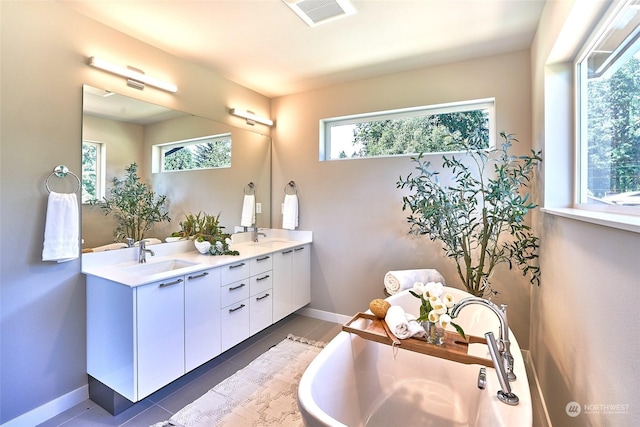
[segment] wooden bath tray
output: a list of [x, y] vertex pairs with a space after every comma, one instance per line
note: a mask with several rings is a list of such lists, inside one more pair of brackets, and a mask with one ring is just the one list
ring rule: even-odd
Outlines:
[[[384, 319], [379, 319], [374, 315], [360, 312], [342, 326], [342, 330], [351, 333], [355, 334], [365, 339], [388, 345], [394, 345], [394, 341], [399, 342], [396, 347], [465, 364], [477, 364], [494, 368], [492, 360], [468, 354], [468, 345], [471, 343], [477, 343], [486, 344], [485, 338], [467, 335], [467, 341], [463, 340], [459, 334], [453, 332], [445, 331], [445, 343], [441, 346], [428, 343], [423, 339], [411, 338], [399, 340], [389, 330]], [[365, 328], [355, 327], [351, 325], [358, 320], [362, 320]]]

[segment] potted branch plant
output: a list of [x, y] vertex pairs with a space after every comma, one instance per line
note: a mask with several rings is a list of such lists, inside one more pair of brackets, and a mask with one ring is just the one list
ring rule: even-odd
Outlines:
[[[109, 192], [109, 197], [102, 200], [101, 208], [106, 215], [113, 214], [117, 221], [117, 227], [114, 233], [116, 241], [121, 241], [127, 238], [131, 238], [137, 241], [144, 239], [145, 235], [155, 223], [171, 220], [168, 214], [168, 203], [165, 195], [157, 195], [148, 184], [143, 183], [137, 175], [137, 165], [135, 161], [125, 168], [126, 176], [122, 180], [117, 177], [112, 178], [112, 187]], [[92, 200], [90, 204], [96, 204], [99, 200]]]
[[212, 255], [239, 255], [239, 252], [229, 248], [230, 240], [231, 235], [223, 232], [224, 226], [220, 225], [219, 219], [220, 213], [216, 216], [210, 215], [206, 213], [200, 212], [195, 215], [192, 214], [186, 215], [186, 219], [180, 223], [181, 230], [172, 234], [172, 237], [180, 237], [192, 239], [198, 251], [204, 254], [208, 253]]
[[480, 137], [472, 137], [464, 141], [465, 156], [464, 161], [454, 156], [443, 156], [443, 167], [449, 170], [452, 176], [450, 185], [440, 184], [438, 173], [431, 168], [430, 162], [424, 161], [422, 154], [411, 159], [417, 164], [418, 175], [411, 173], [404, 180], [401, 176], [396, 187], [409, 190], [411, 194], [403, 197], [403, 209], [412, 212], [407, 219], [410, 225], [410, 233], [418, 235], [428, 235], [430, 239], [441, 241], [447, 257], [455, 261], [457, 272], [467, 292], [479, 297], [494, 295], [490, 280], [496, 266], [506, 263], [510, 269], [515, 265], [528, 277], [531, 283], [539, 285], [540, 273], [537, 263], [539, 240], [525, 221], [526, 214], [538, 206], [531, 202], [529, 193], [522, 194], [541, 159], [541, 152], [532, 150], [530, 155], [516, 156], [508, 154], [513, 142], [517, 142], [513, 135], [502, 132], [503, 141], [498, 149], [486, 150]]

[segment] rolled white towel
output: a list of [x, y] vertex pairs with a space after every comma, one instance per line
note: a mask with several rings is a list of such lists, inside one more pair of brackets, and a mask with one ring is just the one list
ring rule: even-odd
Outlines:
[[404, 270], [390, 271], [385, 274], [384, 283], [387, 292], [392, 295], [402, 291], [403, 290], [412, 288], [414, 283], [419, 282], [425, 283], [430, 282], [440, 282], [445, 285], [445, 281], [442, 275], [435, 269], [413, 269], [411, 270]]
[[391, 306], [387, 312], [385, 320], [390, 331], [399, 339], [405, 339], [417, 336], [424, 336], [425, 332], [421, 325], [417, 322], [415, 317], [407, 313], [399, 306]]

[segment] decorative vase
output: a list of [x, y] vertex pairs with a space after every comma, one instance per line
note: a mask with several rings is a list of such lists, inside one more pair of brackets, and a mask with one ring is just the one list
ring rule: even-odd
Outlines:
[[422, 325], [426, 333], [426, 339], [428, 343], [436, 345], [441, 346], [445, 343], [444, 334], [444, 328], [440, 327], [438, 323], [427, 321], [422, 323]]
[[212, 244], [208, 241], [204, 241], [200, 242], [196, 240], [194, 240], [194, 244], [196, 248], [201, 254], [205, 254], [209, 253], [209, 250]]

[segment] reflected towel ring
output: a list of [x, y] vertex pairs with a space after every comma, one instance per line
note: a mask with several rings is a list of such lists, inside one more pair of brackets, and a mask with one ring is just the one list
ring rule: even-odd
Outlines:
[[244, 187], [244, 195], [255, 195], [255, 187], [253, 182], [251, 182]]
[[54, 175], [59, 178], [64, 178], [69, 174], [73, 176], [77, 181], [78, 188], [73, 192], [76, 193], [80, 190], [81, 186], [81, 182], [78, 176], [69, 170], [66, 166], [62, 165], [57, 165], [54, 169], [52, 173], [46, 178], [45, 182], [45, 186], [48, 192], [51, 193], [51, 190], [49, 186], [49, 179]]
[[296, 195], [297, 193], [297, 187], [295, 182], [294, 181], [290, 181], [285, 187], [285, 190], [284, 188], [285, 195]]

